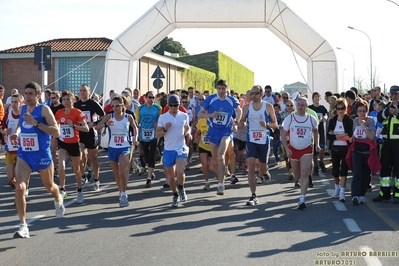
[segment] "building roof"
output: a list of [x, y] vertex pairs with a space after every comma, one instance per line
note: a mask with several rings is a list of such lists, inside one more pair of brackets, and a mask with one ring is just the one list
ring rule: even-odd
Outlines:
[[61, 39], [55, 39], [51, 40], [14, 48], [4, 50], [0, 51], [0, 53], [33, 53], [36, 46], [52, 46], [52, 52], [62, 52], [85, 51], [106, 51], [112, 42], [112, 40], [104, 37], [101, 38], [73, 38], [69, 39], [65, 38]]

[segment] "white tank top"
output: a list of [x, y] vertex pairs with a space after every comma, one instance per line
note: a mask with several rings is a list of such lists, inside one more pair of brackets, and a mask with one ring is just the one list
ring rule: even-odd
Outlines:
[[290, 145], [294, 148], [298, 150], [302, 150], [306, 148], [312, 144], [312, 131], [317, 125], [316, 119], [309, 114], [305, 114], [305, 116], [300, 116], [293, 114], [284, 120], [284, 130], [289, 131]]
[[110, 137], [108, 146], [113, 148], [117, 148], [130, 147], [131, 145], [129, 141], [129, 126], [130, 124], [128, 118], [128, 116], [125, 112], [123, 119], [119, 121], [116, 120], [114, 116], [114, 112], [113, 114], [112, 112], [110, 120], [111, 119], [116, 123], [113, 125], [108, 127], [109, 131], [109, 135]]
[[[9, 114], [8, 112], [7, 123], [7, 128], [11, 128], [11, 134], [15, 133], [18, 125], [18, 122], [19, 118], [14, 118], [12, 115], [12, 110], [10, 110]], [[12, 144], [10, 138], [10, 134], [7, 138], [6, 145], [7, 143], [7, 151], [17, 151], [19, 147], [19, 145], [17, 144]]]
[[250, 102], [248, 107], [247, 120], [248, 124], [247, 131], [247, 141], [258, 144], [267, 144], [268, 142], [268, 136], [269, 132], [266, 128], [261, 126], [259, 122], [262, 121], [266, 121], [270, 118], [267, 112], [267, 104], [264, 100], [261, 107], [257, 112], [253, 107], [253, 102]]

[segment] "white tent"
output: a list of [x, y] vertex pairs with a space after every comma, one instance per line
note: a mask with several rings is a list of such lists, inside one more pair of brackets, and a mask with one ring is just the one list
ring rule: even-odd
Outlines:
[[336, 57], [334, 51], [328, 42], [316, 32], [291, 10], [284, 2], [276, 0], [161, 0], [116, 38], [111, 44], [107, 53], [105, 69], [104, 96], [108, 97], [110, 89], [115, 89], [136, 86], [136, 61], [174, 30], [180, 28], [267, 28], [271, 31], [307, 62], [307, 77], [308, 91], [312, 92], [316, 90], [321, 93], [328, 91], [337, 92], [337, 70]]

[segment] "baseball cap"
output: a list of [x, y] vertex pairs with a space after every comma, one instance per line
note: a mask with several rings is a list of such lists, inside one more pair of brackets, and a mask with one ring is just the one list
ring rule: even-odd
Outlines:
[[169, 105], [174, 104], [180, 104], [180, 101], [178, 96], [176, 95], [170, 95], [168, 101], [168, 103]]
[[300, 96], [299, 92], [295, 92], [291, 95], [291, 99], [294, 101], [296, 101]]
[[390, 93], [399, 93], [399, 86], [395, 85], [393, 86], [391, 86], [390, 91]]

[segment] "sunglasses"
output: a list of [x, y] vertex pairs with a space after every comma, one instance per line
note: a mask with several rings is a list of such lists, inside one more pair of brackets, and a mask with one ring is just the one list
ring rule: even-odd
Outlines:
[[265, 91], [265, 93], [271, 93], [271, 91]]
[[286, 107], [293, 107], [293, 105], [286, 105]]
[[122, 106], [122, 104], [117, 104], [115, 105], [111, 105], [113, 108]]
[[153, 96], [148, 96], [147, 98], [151, 99], [155, 99], [155, 97]]
[[284, 99], [288, 99], [288, 97], [281, 97]]
[[183, 105], [184, 104], [190, 103], [187, 101], [182, 101]]
[[336, 108], [337, 111], [343, 111], [347, 109], [344, 107], [340, 107], [342, 108]]
[[180, 105], [178, 104], [171, 104], [168, 106], [173, 107], [178, 107]]
[[198, 101], [203, 101], [205, 99], [198, 99]]
[[251, 95], [259, 95], [261, 93], [259, 92], [251, 92]]
[[49, 97], [52, 99], [56, 99], [58, 97]]

